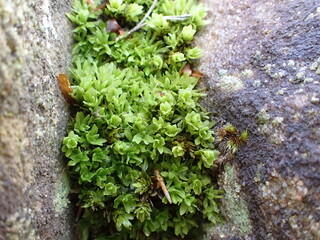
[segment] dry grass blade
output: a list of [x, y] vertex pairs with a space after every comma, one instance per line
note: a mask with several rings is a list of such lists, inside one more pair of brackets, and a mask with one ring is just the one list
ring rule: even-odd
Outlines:
[[158, 169], [155, 169], [154, 172], [158, 187], [160, 187], [162, 190], [169, 203], [171, 204], [172, 202], [170, 195], [167, 189], [163, 178], [160, 173]]

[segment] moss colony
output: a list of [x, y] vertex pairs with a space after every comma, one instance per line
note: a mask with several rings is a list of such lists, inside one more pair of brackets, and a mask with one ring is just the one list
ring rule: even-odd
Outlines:
[[[76, 26], [73, 32], [76, 43], [73, 48], [72, 89], [72, 97], [76, 100], [79, 110], [70, 125], [70, 131], [63, 141], [63, 151], [69, 160], [68, 164], [72, 175], [77, 183], [78, 203], [83, 212], [79, 216], [80, 239], [196, 239], [201, 235], [202, 223], [213, 224], [219, 221], [219, 211], [216, 199], [221, 197], [221, 191], [216, 188], [209, 171], [220, 152], [214, 150], [213, 124], [198, 102], [203, 93], [195, 88], [200, 74], [190, 69], [188, 63], [201, 56], [201, 49], [189, 45], [196, 32], [204, 23], [205, 9], [193, 0], [111, 0], [107, 2], [74, 0], [73, 11], [67, 16]], [[139, 23], [149, 11], [153, 10], [144, 23]], [[137, 25], [143, 27], [134, 32], [127, 32]]]

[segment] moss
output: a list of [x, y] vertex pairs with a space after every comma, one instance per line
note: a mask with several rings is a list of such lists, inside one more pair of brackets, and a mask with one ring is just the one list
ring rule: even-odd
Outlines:
[[245, 201], [241, 198], [240, 194], [241, 190], [241, 186], [238, 181], [238, 179], [236, 175], [236, 171], [234, 167], [226, 163], [224, 170], [221, 180], [223, 184], [223, 188], [225, 191], [225, 196], [223, 201], [224, 205], [224, 209], [227, 220], [232, 222], [232, 226], [237, 229], [235, 232], [239, 232], [240, 235], [244, 235], [252, 233], [252, 225], [251, 221], [249, 217], [249, 212], [246, 205]]
[[219, 184], [225, 192], [225, 196], [222, 200], [223, 215], [225, 219], [224, 223], [211, 228], [210, 233], [206, 239], [230, 239], [236, 235], [239, 239], [250, 239], [251, 234], [253, 229], [248, 210], [246, 203], [241, 195], [241, 186], [238, 179], [237, 174], [235, 167], [229, 164], [224, 165], [224, 170], [219, 177]]
[[271, 122], [272, 125], [276, 127], [282, 126], [281, 125], [283, 122], [284, 118], [282, 117], [275, 117]]
[[267, 111], [266, 109], [262, 109], [257, 115], [259, 126], [259, 131], [268, 138], [271, 143], [276, 144], [281, 144], [285, 139], [284, 126], [283, 125], [284, 118], [279, 116], [275, 117], [271, 116]]
[[[218, 190], [215, 181], [210, 178], [211, 168], [220, 153], [215, 148], [212, 128], [214, 124], [199, 103], [199, 98], [205, 95], [201, 89], [195, 88], [202, 73], [191, 69], [190, 62], [201, 57], [202, 50], [191, 45], [194, 35], [204, 24], [205, 9], [194, 1], [185, 0], [135, 1], [110, 0], [108, 4], [102, 6], [100, 1], [89, 1], [75, 0], [72, 13], [68, 14], [69, 19], [77, 25], [74, 31], [75, 44], [73, 48], [72, 89], [72, 96], [79, 108], [77, 114], [70, 124], [68, 136], [63, 139], [63, 151], [69, 160], [68, 164], [78, 192], [78, 204], [85, 210], [79, 222], [81, 239], [88, 239], [89, 235], [103, 239], [165, 239], [198, 238], [202, 232], [201, 223], [214, 224], [221, 221], [217, 198], [222, 198], [222, 191]], [[65, 191], [57, 196], [63, 199]]]
[[225, 75], [224, 77], [223, 75], [217, 85], [219, 88], [220, 89], [225, 92], [233, 92], [238, 91], [244, 89], [244, 85], [241, 79], [238, 77], [230, 75]]
[[264, 124], [268, 122], [269, 121], [271, 117], [270, 114], [268, 114], [265, 110], [261, 110], [258, 114], [257, 117], [258, 115], [258, 121], [260, 124]]
[[254, 76], [254, 72], [250, 69], [245, 69], [241, 72], [241, 76], [242, 75], [248, 78], [252, 78]]
[[57, 213], [63, 213], [68, 207], [70, 203], [69, 199], [70, 187], [69, 177], [65, 174], [63, 175], [62, 175], [60, 180], [57, 184], [56, 188], [55, 189], [55, 193], [53, 201], [54, 205], [54, 208]]

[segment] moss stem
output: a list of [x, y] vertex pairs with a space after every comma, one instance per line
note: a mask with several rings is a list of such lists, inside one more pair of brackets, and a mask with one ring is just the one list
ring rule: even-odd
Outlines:
[[116, 41], [117, 41], [124, 38], [128, 37], [130, 35], [134, 32], [138, 30], [144, 26], [146, 25], [144, 24], [146, 20], [152, 12], [156, 5], [158, 1], [159, 0], [154, 0], [151, 6], [146, 14], [142, 20], [132, 29], [126, 34], [117, 38]]

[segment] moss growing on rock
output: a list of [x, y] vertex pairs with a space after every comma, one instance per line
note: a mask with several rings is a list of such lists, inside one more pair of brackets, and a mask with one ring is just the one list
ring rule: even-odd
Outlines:
[[[187, 64], [201, 56], [201, 49], [189, 46], [196, 32], [204, 23], [205, 9], [192, 0], [168, 0], [152, 1], [112, 0], [108, 2], [75, 0], [73, 4], [73, 12], [67, 16], [77, 25], [74, 31], [75, 44], [73, 48], [72, 95], [80, 109], [70, 124], [70, 131], [63, 141], [63, 150], [69, 159], [68, 164], [78, 187], [79, 208], [85, 209], [79, 222], [81, 239], [179, 239], [184, 238], [195, 239], [201, 235], [201, 222], [214, 224], [220, 220], [217, 198], [221, 198], [222, 194], [210, 177], [210, 169], [220, 153], [214, 149], [213, 124], [198, 103], [200, 97], [206, 95], [200, 90], [195, 89], [200, 74], [191, 70]], [[137, 24], [143, 29], [127, 32], [143, 19], [147, 11], [155, 7], [145, 23]]]

